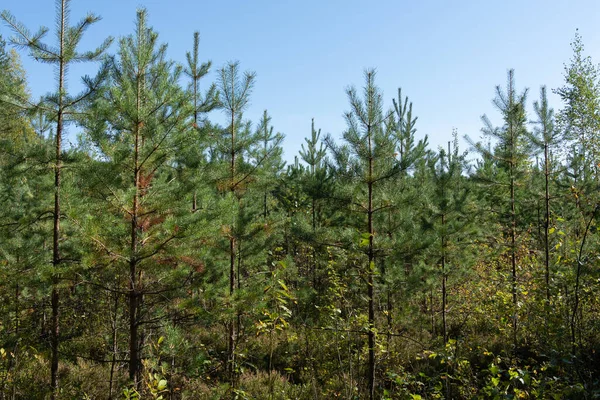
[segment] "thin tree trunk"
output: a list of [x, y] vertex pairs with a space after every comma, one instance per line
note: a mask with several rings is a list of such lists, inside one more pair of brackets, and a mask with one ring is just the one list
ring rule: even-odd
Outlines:
[[[312, 251], [311, 275], [312, 279], [313, 288], [317, 294], [317, 296], [320, 296], [320, 293], [318, 289], [319, 284], [318, 283], [317, 275], [318, 263], [317, 259], [316, 238], [317, 217], [316, 206], [316, 201], [313, 194], [311, 201], [312, 225], [313, 240]], [[311, 166], [311, 174], [314, 179], [314, 166]]]
[[433, 286], [430, 290], [430, 307], [431, 327], [431, 332], [433, 337], [437, 336], [437, 332], [435, 324], [435, 317], [434, 296], [434, 291]]
[[[168, 381], [173, 382], [172, 380], [175, 372], [175, 355], [171, 355], [170, 371]], [[169, 385], [169, 400], [173, 400], [174, 398], [174, 392], [175, 388], [173, 384]]]
[[[387, 335], [387, 349], [389, 353], [390, 348], [392, 335], [391, 335], [393, 328], [393, 320], [392, 313], [393, 309], [392, 294], [392, 289], [390, 286], [389, 281], [386, 286], [387, 302], [387, 315], [386, 317], [388, 330]], [[391, 241], [393, 239], [391, 218], [392, 210], [391, 207], [388, 211], [388, 237]], [[382, 264], [384, 267], [382, 271], [382, 275], [385, 283], [386, 272], [385, 267], [387, 261], [383, 259]]]
[[137, 254], [138, 248], [137, 244], [138, 228], [138, 207], [139, 195], [138, 190], [140, 181], [139, 178], [138, 157], [139, 145], [139, 133], [136, 129], [134, 161], [134, 186], [135, 184], [132, 212], [131, 231], [131, 240], [130, 247], [131, 255], [129, 263], [129, 325], [130, 347], [129, 379], [133, 381], [135, 387], [138, 387], [139, 356], [138, 335], [138, 299], [139, 295], [138, 291]]
[[[15, 335], [16, 339], [13, 352], [13, 363], [15, 371], [18, 371], [19, 353], [19, 347], [20, 323], [20, 319], [19, 312], [20, 314], [19, 304], [20, 288], [17, 282], [15, 290]], [[16, 382], [17, 381], [13, 380], [11, 391], [11, 399], [15, 400], [16, 396]]]
[[[448, 339], [447, 322], [447, 282], [446, 259], [446, 239], [444, 233], [442, 236], [442, 257], [441, 261], [442, 271], [442, 322], [443, 336], [444, 344], [447, 344]], [[445, 223], [445, 216], [446, 215], [442, 214], [442, 231], [444, 231]]]
[[[577, 345], [576, 341], [577, 321], [577, 316], [579, 309], [579, 305], [580, 301], [579, 296], [580, 287], [581, 269], [583, 262], [583, 251], [589, 230], [592, 222], [595, 218], [599, 206], [596, 206], [586, 226], [582, 240], [577, 258], [577, 262], [576, 279], [574, 291], [574, 301], [570, 324], [571, 332], [571, 339], [572, 343], [573, 353], [575, 353]], [[579, 319], [581, 320], [581, 316]]]
[[110, 370], [109, 385], [109, 393], [108, 400], [112, 400], [113, 396], [113, 389], [114, 375], [116, 363], [118, 348], [117, 335], [118, 303], [119, 298], [118, 294], [114, 294], [114, 298], [115, 300], [114, 305], [114, 309], [111, 323], [112, 337], [112, 353]]
[[548, 146], [547, 142], [544, 146], [545, 178], [545, 211], [544, 231], [545, 272], [546, 294], [547, 305], [549, 306], [551, 297], [550, 288], [550, 268], [549, 245], [549, 236], [550, 214], [549, 178], [550, 173], [549, 168], [549, 161]]
[[198, 113], [198, 108], [197, 104], [198, 96], [198, 78], [196, 74], [196, 71], [194, 71], [193, 82], [193, 90], [194, 108], [193, 117], [194, 123], [194, 127], [196, 128], [198, 127], [197, 123]]
[[61, 154], [63, 127], [63, 97], [65, 73], [64, 50], [65, 21], [66, 17], [65, 10], [66, 7], [65, 0], [62, 0], [60, 7], [59, 58], [60, 56], [58, 76], [59, 81], [58, 90], [58, 104], [56, 137], [55, 141], [54, 194], [53, 237], [53, 258], [52, 256], [54, 270], [52, 280], [51, 304], [52, 312], [51, 347], [51, 400], [56, 400], [59, 388], [59, 384], [58, 380], [60, 332], [59, 321], [60, 316], [59, 311], [58, 270], [61, 259], [59, 244], [60, 238], [60, 225], [61, 217], [60, 198], [62, 161]]
[[511, 123], [509, 127], [510, 139], [510, 159], [509, 163], [510, 169], [510, 204], [511, 228], [510, 232], [511, 248], [511, 270], [512, 280], [511, 284], [513, 307], [513, 316], [512, 320], [513, 336], [513, 346], [516, 350], [518, 343], [517, 328], [518, 330], [517, 291], [516, 244], [516, 215], [515, 192], [515, 180], [514, 176], [515, 162], [515, 147], [516, 145], [514, 128]]
[[[192, 78], [193, 82], [193, 98], [194, 104], [193, 121], [194, 121], [193, 125], [194, 129], [198, 127], [197, 121], [198, 115], [197, 101], [198, 85], [198, 79], [196, 75], [196, 71], [194, 69]], [[198, 191], [194, 190], [192, 206], [192, 210], [194, 213], [197, 209], [197, 192]], [[197, 55], [195, 53], [195, 58]]]
[[[236, 248], [235, 231], [235, 212], [232, 212], [232, 223], [230, 235], [230, 253], [229, 292], [231, 301], [233, 301], [233, 297], [235, 290], [236, 281], [235, 270]], [[228, 364], [230, 382], [232, 387], [235, 387], [235, 359], [236, 331], [236, 321], [232, 320], [229, 325]], [[232, 196], [235, 196], [235, 119], [235, 110], [231, 109], [231, 153], [230, 176], [230, 189]]]
[[373, 209], [373, 158], [372, 147], [371, 128], [369, 125], [367, 134], [368, 138], [369, 163], [368, 180], [368, 204], [367, 208], [368, 218], [369, 247], [368, 252], [368, 318], [369, 329], [368, 333], [369, 375], [369, 399], [373, 400], [375, 396], [375, 324], [374, 297], [374, 267], [375, 261], [374, 248]]
[[134, 132], [134, 154], [133, 167], [134, 173], [133, 180], [134, 188], [131, 225], [131, 235], [129, 269], [129, 347], [130, 354], [129, 369], [129, 379], [133, 382], [134, 388], [138, 389], [140, 382], [140, 357], [139, 332], [138, 334], [139, 323], [138, 319], [140, 295], [138, 285], [141, 276], [138, 272], [137, 267], [138, 261], [137, 257], [138, 249], [138, 226], [140, 186], [140, 175], [141, 173], [139, 164], [140, 142], [141, 131], [143, 124], [139, 119], [142, 105], [142, 71], [138, 71], [137, 86], [137, 93], [136, 106], [138, 118]]
[[268, 369], [269, 391], [269, 399], [271, 400], [273, 399], [274, 389], [274, 384], [272, 372], [273, 344], [273, 329], [271, 329], [269, 333], [269, 356]]

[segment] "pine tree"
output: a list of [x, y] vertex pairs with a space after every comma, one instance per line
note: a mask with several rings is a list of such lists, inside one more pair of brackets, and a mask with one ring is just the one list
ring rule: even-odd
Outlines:
[[[194, 168], [186, 168], [194, 175], [190, 178], [192, 185], [197, 186], [201, 183], [197, 180], [199, 171], [203, 166], [200, 160], [204, 160], [206, 148], [202, 137], [211, 130], [208, 122], [204, 116], [218, 106], [218, 99], [215, 83], [211, 84], [203, 95], [200, 86], [200, 82], [209, 72], [212, 65], [211, 61], [200, 63], [199, 58], [199, 48], [200, 34], [196, 31], [194, 34], [192, 52], [186, 52], [186, 66], [183, 71], [190, 80], [188, 88], [193, 104], [193, 118], [192, 122], [195, 129], [194, 135], [199, 140], [182, 154], [182, 162]], [[192, 210], [197, 210], [197, 190], [195, 190], [193, 195], [192, 204]], [[208, 142], [209, 147], [213, 145]]]
[[271, 124], [271, 117], [265, 109], [262, 117], [259, 122], [254, 136], [257, 142], [250, 155], [250, 162], [255, 165], [260, 167], [257, 171], [257, 185], [262, 192], [262, 214], [264, 219], [267, 219], [271, 211], [269, 204], [269, 192], [277, 178], [279, 173], [283, 170], [285, 163], [282, 159], [282, 154], [283, 150], [281, 146], [284, 137], [280, 132], [275, 133], [274, 128]]
[[47, 296], [47, 260], [51, 257], [45, 244], [50, 216], [46, 209], [51, 200], [52, 186], [46, 163], [39, 161], [50, 158], [51, 143], [36, 135], [27, 117], [26, 107], [29, 103], [29, 94], [18, 54], [13, 50], [6, 49], [6, 44], [0, 36], [0, 202], [2, 206], [0, 210], [0, 289], [0, 348], [2, 353], [0, 367], [0, 398], [9, 398], [29, 395], [44, 396], [42, 391], [33, 390], [24, 383], [26, 367], [35, 364], [29, 349], [38, 349], [37, 324], [35, 315], [40, 315], [40, 309], [36, 303]]
[[465, 169], [465, 154], [459, 154], [457, 136], [455, 131], [454, 136], [453, 149], [449, 141], [447, 151], [441, 148], [437, 156], [428, 161], [431, 172], [431, 182], [433, 186], [432, 197], [429, 202], [429, 219], [424, 220], [427, 228], [434, 231], [435, 243], [432, 247], [432, 252], [435, 256], [436, 264], [440, 265], [442, 304], [442, 334], [445, 345], [449, 338], [447, 322], [448, 298], [448, 279], [451, 273], [461, 268], [460, 264], [466, 261], [464, 245], [464, 237], [468, 234], [470, 219], [467, 213], [469, 188], [464, 181], [462, 174]]
[[[41, 316], [45, 313], [43, 304], [49, 293], [48, 280], [53, 272], [47, 261], [52, 256], [46, 243], [48, 230], [51, 226], [52, 216], [48, 209], [51, 202], [53, 184], [46, 163], [39, 161], [51, 158], [52, 143], [35, 135], [31, 126], [21, 114], [8, 113], [2, 116], [10, 130], [3, 132], [12, 139], [0, 141], [0, 237], [0, 313], [0, 388], [0, 398], [42, 397], [47, 395], [47, 383], [39, 390], [34, 383], [27, 380], [27, 370], [47, 364], [47, 357], [34, 358], [33, 353], [44, 353], [46, 343], [40, 343], [40, 332], [46, 332]], [[12, 137], [14, 127], [19, 127], [20, 133]]]
[[[41, 41], [47, 32], [48, 28], [42, 28], [32, 35], [27, 28], [16, 20], [8, 11], [3, 11], [1, 17], [14, 31], [15, 35], [11, 40], [16, 46], [29, 49], [31, 57], [42, 62], [56, 65], [58, 70], [57, 77], [57, 92], [46, 99], [47, 106], [52, 109], [56, 122], [54, 172], [55, 186], [53, 234], [53, 253], [52, 262], [57, 272], [62, 260], [60, 249], [61, 235], [61, 173], [63, 165], [62, 152], [62, 144], [65, 122], [68, 122], [68, 112], [93, 91], [97, 83], [87, 80], [88, 87], [81, 95], [71, 96], [67, 93], [66, 84], [68, 66], [73, 63], [98, 60], [111, 42], [110, 38], [104, 41], [101, 46], [92, 51], [81, 53], [77, 52], [77, 47], [86, 30], [101, 19], [93, 14], [89, 14], [75, 25], [69, 26], [68, 21], [70, 0], [57, 0], [57, 34], [58, 42], [55, 46], [47, 45]], [[58, 287], [59, 277], [56, 273], [52, 280], [53, 288], [51, 298], [52, 307], [51, 378], [52, 399], [56, 398], [58, 391], [59, 332], [59, 291]]]
[[[231, 214], [232, 219], [229, 236], [229, 296], [233, 297], [236, 287], [236, 260], [239, 250], [239, 244], [237, 239], [238, 223], [236, 216], [240, 207], [239, 202], [249, 176], [242, 156], [248, 145], [244, 141], [244, 128], [248, 131], [248, 126], [241, 123], [244, 110], [248, 106], [256, 75], [252, 72], [246, 72], [240, 77], [239, 62], [233, 62], [227, 64], [219, 70], [217, 85], [220, 95], [219, 105], [228, 118], [229, 124], [227, 131], [229, 144], [226, 148], [229, 163], [228, 178], [222, 181], [224, 186], [230, 194], [233, 207]], [[231, 385], [235, 387], [235, 374], [237, 333], [236, 322], [230, 320], [228, 330], [228, 367]], [[239, 268], [237, 272], [238, 277], [237, 283], [239, 286]]]
[[495, 106], [502, 116], [504, 124], [500, 127], [495, 127], [485, 114], [482, 118], [484, 125], [482, 132], [488, 137], [497, 141], [492, 151], [480, 142], [473, 145], [475, 149], [487, 160], [492, 160], [495, 165], [494, 176], [481, 177], [484, 182], [501, 190], [505, 188], [506, 193], [500, 193], [497, 204], [491, 204], [492, 208], [499, 214], [501, 224], [508, 226], [506, 234], [508, 242], [510, 265], [510, 280], [513, 308], [512, 314], [513, 346], [517, 348], [518, 314], [518, 278], [517, 274], [518, 258], [519, 214], [518, 205], [520, 201], [520, 190], [527, 162], [527, 152], [526, 141], [527, 135], [525, 105], [527, 94], [527, 89], [520, 94], [517, 93], [515, 88], [514, 71], [509, 69], [506, 92], [500, 86], [496, 86], [496, 96], [493, 101]]
[[25, 107], [29, 102], [29, 96], [25, 81], [25, 74], [22, 68], [19, 56], [13, 49], [9, 51], [6, 47], [6, 43], [0, 35], [0, 106], [0, 140], [3, 145], [12, 146], [16, 146], [33, 137], [34, 133], [26, 115], [24, 115]]
[[413, 117], [412, 102], [408, 102], [408, 96], [403, 99], [400, 87], [398, 90], [398, 99], [393, 99], [393, 103], [395, 115], [391, 122], [391, 127], [394, 132], [397, 150], [402, 176], [414, 168], [418, 161], [424, 159], [428, 142], [427, 137], [415, 143], [415, 138], [417, 117]]
[[[147, 11], [141, 8], [137, 13], [135, 33], [120, 40], [118, 54], [110, 60], [108, 67], [108, 79], [100, 96], [95, 99], [93, 113], [88, 122], [87, 134], [93, 150], [87, 171], [90, 193], [100, 200], [94, 219], [89, 216], [81, 224], [99, 254], [105, 254], [101, 259], [113, 268], [116, 279], [115, 287], [106, 289], [126, 295], [128, 312], [129, 378], [137, 390], [140, 386], [146, 326], [151, 322], [166, 317], [152, 314], [160, 299], [165, 300], [188, 282], [194, 262], [175, 251], [175, 242], [180, 251], [184, 251], [191, 218], [189, 209], [175, 199], [181, 195], [173, 164], [174, 157], [190, 142], [189, 119], [192, 113], [188, 97], [178, 84], [182, 70], [166, 57], [167, 46], [158, 44], [158, 35], [147, 23]], [[160, 294], [158, 298], [151, 300], [152, 296]], [[104, 217], [109, 220], [93, 220]]]
[[[333, 154], [336, 164], [336, 172], [340, 179], [348, 179], [353, 191], [351, 203], [354, 209], [363, 217], [362, 224], [361, 246], [364, 246], [367, 257], [367, 265], [361, 273], [367, 284], [368, 356], [368, 395], [371, 400], [376, 396], [375, 376], [376, 372], [376, 324], [375, 307], [376, 295], [375, 290], [376, 260], [379, 250], [375, 242], [375, 214], [388, 207], [380, 196], [380, 188], [382, 184], [402, 170], [402, 163], [395, 158], [396, 141], [392, 130], [386, 122], [390, 119], [391, 112], [384, 113], [382, 93], [375, 83], [375, 70], [366, 70], [365, 75], [365, 83], [362, 100], [355, 88], [351, 87], [347, 91], [351, 109], [345, 116], [348, 127], [343, 136], [347, 146], [341, 147], [334, 145], [330, 136], [326, 140]], [[407, 123], [404, 119], [400, 123]]]
[[535, 122], [534, 134], [530, 134], [529, 138], [534, 147], [534, 153], [543, 152], [544, 194], [544, 220], [543, 224], [544, 228], [543, 240], [546, 294], [546, 301], [549, 305], [551, 297], [550, 280], [550, 234], [551, 210], [550, 203], [552, 197], [550, 191], [550, 184], [554, 174], [551, 157], [553, 153], [557, 152], [558, 146], [562, 140], [562, 136], [559, 130], [555, 129], [554, 109], [549, 108], [546, 91], [546, 87], [542, 86], [540, 90], [540, 100], [534, 102], [534, 109], [537, 119]]
[[311, 123], [311, 138], [305, 138], [305, 143], [301, 145], [301, 149], [299, 153], [301, 160], [308, 165], [308, 175], [306, 179], [306, 194], [311, 198], [311, 207], [310, 211], [311, 219], [311, 226], [314, 234], [316, 232], [318, 221], [318, 213], [317, 204], [319, 200], [327, 197], [327, 187], [331, 177], [328, 173], [326, 162], [326, 148], [323, 142], [320, 141], [321, 130], [315, 130], [314, 118]]
[[419, 170], [426, 171], [426, 161], [429, 156], [427, 136], [417, 141], [415, 136], [416, 130], [417, 117], [413, 115], [413, 105], [406, 96], [402, 97], [402, 90], [398, 88], [398, 98], [393, 98], [393, 111], [386, 123], [394, 138], [395, 155], [398, 165], [397, 173], [383, 183], [382, 192], [386, 199], [387, 203], [381, 214], [378, 230], [386, 232], [387, 248], [385, 252], [391, 256], [381, 260], [381, 273], [386, 293], [386, 313], [388, 329], [388, 345], [391, 338], [393, 327], [395, 296], [402, 281], [406, 281], [412, 265], [419, 253], [423, 251], [425, 245], [417, 243], [421, 238], [418, 232], [420, 228], [417, 223], [420, 206], [424, 194], [418, 186], [420, 184], [415, 178]]
[[184, 70], [184, 74], [190, 79], [189, 88], [193, 102], [193, 124], [198, 127], [200, 115], [209, 112], [217, 106], [216, 89], [216, 85], [212, 84], [203, 96], [200, 89], [200, 80], [208, 74], [212, 65], [211, 60], [200, 64], [199, 59], [199, 48], [200, 34], [196, 31], [194, 34], [193, 51], [186, 53], [187, 66]]
[[[317, 251], [324, 251], [323, 246], [318, 246], [317, 230], [321, 228], [322, 210], [324, 200], [333, 198], [333, 186], [332, 175], [326, 164], [326, 156], [327, 154], [325, 145], [321, 140], [321, 130], [315, 130], [314, 118], [311, 122], [311, 134], [310, 138], [305, 138], [305, 143], [301, 145], [301, 149], [299, 153], [301, 160], [309, 166], [303, 175], [302, 184], [303, 191], [310, 201], [310, 225], [312, 246], [312, 263], [311, 270], [313, 288], [317, 291], [318, 256]], [[320, 236], [324, 236], [322, 231]]]

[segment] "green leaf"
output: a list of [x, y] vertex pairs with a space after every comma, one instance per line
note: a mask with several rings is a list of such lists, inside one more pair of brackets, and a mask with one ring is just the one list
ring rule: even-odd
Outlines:
[[490, 373], [493, 375], [499, 374], [500, 370], [496, 365], [492, 364], [489, 369]]
[[285, 284], [282, 280], [278, 280], [279, 285], [286, 291], [289, 291], [288, 287]]

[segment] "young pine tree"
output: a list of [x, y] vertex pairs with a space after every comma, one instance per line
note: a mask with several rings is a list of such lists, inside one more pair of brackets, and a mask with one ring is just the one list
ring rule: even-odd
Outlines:
[[281, 158], [283, 150], [281, 146], [284, 136], [280, 132], [275, 133], [274, 128], [271, 124], [271, 117], [265, 109], [263, 115], [256, 130], [255, 135], [257, 142], [251, 152], [249, 161], [257, 167], [256, 175], [257, 185], [262, 194], [262, 216], [266, 220], [272, 209], [270, 193], [279, 174], [283, 169], [285, 163]]
[[429, 161], [429, 165], [433, 189], [431, 198], [429, 202], [429, 216], [425, 222], [426, 227], [433, 231], [435, 242], [430, 248], [440, 269], [441, 276], [442, 320], [442, 333], [445, 345], [449, 339], [448, 324], [448, 280], [451, 274], [457, 274], [467, 258], [465, 250], [464, 239], [469, 232], [469, 225], [471, 221], [468, 214], [468, 202], [469, 188], [462, 174], [465, 169], [465, 159], [464, 155], [459, 154], [457, 137], [455, 133], [453, 150], [449, 141], [447, 151], [441, 148], [438, 155]]
[[366, 70], [365, 75], [365, 84], [362, 98], [354, 87], [348, 88], [347, 93], [351, 109], [345, 114], [348, 127], [343, 136], [346, 146], [340, 147], [333, 145], [331, 138], [327, 138], [327, 142], [334, 155], [338, 177], [346, 180], [352, 193], [351, 207], [357, 214], [357, 221], [361, 235], [361, 245], [365, 250], [367, 262], [360, 275], [366, 280], [367, 315], [368, 385], [367, 387], [368, 398], [374, 399], [376, 395], [376, 314], [376, 295], [375, 291], [376, 261], [379, 251], [376, 244], [374, 218], [376, 213], [388, 207], [381, 195], [382, 184], [401, 171], [402, 164], [396, 157], [396, 141], [392, 130], [386, 124], [390, 117], [391, 112], [385, 113], [383, 109], [383, 100], [381, 91], [375, 84], [375, 70]]
[[[242, 77], [238, 62], [231, 62], [219, 69], [217, 85], [220, 95], [219, 105], [228, 118], [229, 126], [225, 129], [228, 137], [222, 145], [223, 153], [223, 158], [229, 162], [226, 178], [220, 180], [219, 185], [229, 193], [229, 200], [232, 206], [231, 215], [232, 220], [229, 229], [229, 294], [232, 299], [236, 289], [236, 278], [239, 286], [239, 268], [236, 275], [236, 260], [239, 252], [238, 223], [236, 216], [239, 212], [241, 199], [248, 181], [249, 175], [246, 164], [243, 158], [244, 151], [248, 149], [247, 142], [242, 139], [247, 138], [248, 125], [242, 123], [243, 112], [248, 106], [256, 75], [252, 72], [245, 72]], [[235, 360], [239, 317], [236, 321], [231, 320], [228, 324], [228, 367], [230, 383], [235, 386], [236, 358]]]
[[193, 51], [186, 53], [186, 57], [187, 65], [183, 72], [190, 80], [188, 89], [191, 93], [193, 104], [193, 122], [195, 127], [198, 127], [199, 119], [202, 114], [209, 112], [217, 106], [216, 99], [216, 86], [212, 83], [203, 96], [202, 94], [199, 81], [208, 74], [212, 65], [211, 60], [200, 64], [199, 57], [199, 48], [200, 34], [196, 31], [194, 34]]
[[502, 116], [503, 125], [496, 128], [485, 114], [482, 118], [484, 123], [483, 134], [495, 141], [493, 150], [479, 142], [474, 145], [476, 151], [480, 153], [484, 159], [492, 161], [494, 168], [493, 176], [479, 176], [479, 179], [490, 187], [498, 191], [493, 203], [489, 204], [491, 211], [498, 215], [500, 225], [504, 231], [510, 262], [510, 289], [512, 297], [512, 319], [513, 347], [518, 347], [518, 262], [519, 219], [519, 206], [522, 202], [522, 184], [526, 170], [528, 158], [526, 119], [525, 105], [527, 96], [527, 89], [519, 94], [515, 89], [514, 70], [509, 70], [506, 91], [499, 86], [496, 87], [496, 96], [493, 103]]
[[[326, 164], [326, 148], [324, 144], [321, 140], [321, 130], [315, 129], [314, 118], [311, 122], [311, 134], [310, 138], [305, 138], [305, 143], [301, 145], [301, 149], [299, 153], [301, 160], [309, 166], [302, 175], [301, 184], [301, 189], [310, 201], [310, 220], [309, 224], [310, 228], [310, 236], [312, 251], [312, 259], [311, 272], [313, 289], [317, 290], [318, 282], [318, 252], [325, 251], [324, 246], [318, 244], [324, 239], [317, 236], [318, 230], [322, 231], [321, 226], [321, 222], [325, 200], [332, 197], [333, 193], [333, 188], [332, 175]], [[326, 232], [321, 232], [321, 237]]]
[[[212, 65], [212, 61], [202, 62], [199, 61], [199, 50], [200, 34], [196, 30], [193, 37], [193, 46], [192, 51], [186, 53], [186, 65], [182, 73], [189, 78], [188, 91], [193, 103], [193, 109], [192, 122], [194, 129], [191, 133], [197, 141], [182, 152], [180, 163], [192, 168], [183, 168], [182, 172], [189, 172], [189, 174], [181, 174], [195, 187], [192, 200], [192, 210], [198, 210], [198, 187], [203, 183], [198, 179], [202, 175], [201, 169], [205, 167], [206, 149], [206, 145], [205, 140], [206, 132], [210, 131], [210, 125], [206, 119], [206, 114], [218, 106], [218, 102], [216, 86], [213, 82], [203, 94], [200, 85], [201, 80], [208, 74]], [[210, 148], [211, 144], [209, 141], [208, 145]]]
[[552, 154], [556, 152], [562, 140], [562, 136], [559, 130], [555, 129], [555, 125], [554, 110], [549, 106], [547, 98], [546, 87], [542, 86], [540, 90], [540, 100], [534, 102], [534, 110], [537, 118], [534, 122], [536, 126], [533, 133], [528, 135], [530, 140], [534, 147], [534, 152], [543, 154], [544, 197], [543, 244], [544, 257], [546, 301], [549, 306], [551, 297], [550, 280], [550, 234], [551, 212], [551, 182], [555, 173], [552, 163]]
[[112, 275], [113, 287], [101, 286], [126, 297], [128, 326], [128, 375], [136, 390], [140, 385], [146, 338], [153, 325], [165, 318], [168, 307], [159, 305], [176, 294], [178, 290], [188, 282], [192, 272], [190, 263], [181, 253], [186, 247], [191, 215], [187, 206], [176, 200], [181, 196], [174, 166], [175, 157], [189, 141], [189, 119], [191, 111], [188, 95], [179, 87], [182, 69], [166, 58], [166, 45], [159, 45], [157, 33], [147, 25], [147, 12], [141, 8], [137, 13], [135, 34], [120, 39], [118, 54], [109, 61], [107, 83], [95, 101], [87, 132], [93, 150], [86, 171], [87, 192], [93, 194], [88, 206], [96, 211], [81, 222], [98, 255], [89, 261], [94, 265], [105, 263]]
[[74, 63], [98, 60], [110, 44], [112, 39], [108, 39], [99, 47], [94, 50], [81, 53], [76, 50], [85, 32], [91, 25], [100, 20], [98, 16], [89, 14], [73, 26], [68, 23], [70, 0], [57, 0], [57, 42], [54, 46], [41, 42], [48, 30], [45, 26], [33, 34], [12, 15], [7, 11], [2, 12], [1, 17], [12, 29], [16, 35], [11, 40], [16, 46], [28, 49], [32, 57], [42, 62], [55, 65], [57, 69], [57, 91], [46, 99], [45, 106], [51, 109], [56, 122], [54, 168], [54, 193], [53, 250], [52, 263], [55, 268], [56, 273], [52, 280], [53, 287], [51, 296], [52, 314], [51, 353], [51, 381], [52, 399], [56, 398], [58, 390], [59, 331], [59, 270], [62, 259], [60, 247], [61, 239], [61, 174], [63, 166], [62, 145], [65, 124], [69, 119], [69, 113], [81, 100], [89, 95], [95, 88], [98, 83], [87, 80], [88, 88], [81, 94], [72, 97], [67, 90], [67, 73], [69, 65]]

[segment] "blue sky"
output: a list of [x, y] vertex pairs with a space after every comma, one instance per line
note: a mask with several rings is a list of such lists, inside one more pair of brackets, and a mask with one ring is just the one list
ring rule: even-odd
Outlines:
[[[110, 0], [94, 1], [72, 0], [71, 17], [74, 22], [91, 10], [104, 18], [89, 30], [80, 48], [87, 49], [98, 44], [108, 35], [118, 37], [133, 32], [136, 9], [141, 6], [148, 8], [150, 23], [169, 47], [168, 56], [183, 63], [186, 51], [191, 50], [193, 32], [197, 30], [201, 33], [200, 58], [213, 60], [213, 71], [202, 84], [206, 86], [215, 79], [214, 71], [228, 61], [239, 60], [243, 69], [257, 71], [257, 82], [246, 117], [256, 122], [266, 108], [272, 116], [275, 129], [285, 134], [285, 158], [291, 161], [310, 132], [311, 117], [322, 131], [338, 137], [346, 127], [342, 115], [348, 108], [345, 90], [349, 85], [362, 86], [364, 68], [374, 67], [378, 70], [377, 82], [384, 92], [388, 107], [400, 86], [414, 104], [414, 111], [419, 118], [417, 136], [429, 135], [432, 149], [444, 144], [451, 138], [452, 129], [476, 139], [480, 137], [480, 116], [485, 113], [495, 122], [501, 122], [491, 103], [496, 85], [505, 85], [507, 69], [514, 68], [518, 89], [530, 88], [529, 105], [538, 98], [540, 84], [555, 88], [563, 85], [563, 67], [571, 57], [570, 44], [578, 27], [588, 53], [596, 62], [600, 61], [600, 0], [525, 0], [411, 1], [307, 0], [301, 1], [233, 0], [227, 2], [190, 0]], [[54, 28], [55, 0], [3, 0], [1, 7], [9, 10], [32, 30], [42, 25]], [[54, 72], [50, 66], [37, 64], [22, 53], [32, 93], [36, 97], [54, 89]], [[77, 89], [80, 75], [93, 73], [93, 66], [70, 69], [70, 88]], [[557, 109], [561, 107], [559, 99], [552, 95], [551, 104]], [[5, 37], [11, 35], [7, 27], [1, 26], [0, 33]]]

